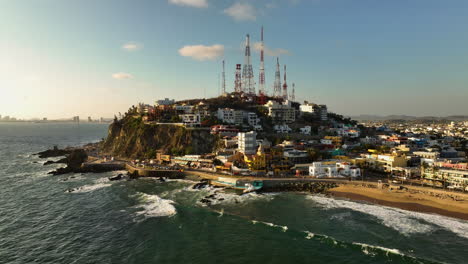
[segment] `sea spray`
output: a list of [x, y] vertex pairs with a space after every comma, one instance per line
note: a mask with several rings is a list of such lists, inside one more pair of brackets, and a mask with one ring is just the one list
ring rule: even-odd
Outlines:
[[[423, 233], [428, 234], [436, 229], [443, 229], [451, 231], [461, 237], [468, 238], [468, 222], [444, 216], [409, 211], [397, 208], [368, 204], [340, 199], [329, 198], [321, 196], [314, 195], [307, 197], [320, 206], [326, 209], [336, 209], [343, 208], [348, 209], [366, 214], [371, 215], [379, 219], [384, 225], [398, 231], [405, 236], [416, 233]], [[332, 217], [332, 219], [340, 220], [340, 218]]]
[[176, 214], [176, 209], [174, 206], [174, 201], [166, 199], [163, 199], [156, 195], [153, 195], [139, 192], [135, 195], [140, 202], [140, 204], [134, 207], [142, 210], [136, 211], [136, 215], [140, 216], [144, 216], [145, 218], [152, 217], [157, 217], [172, 216]]

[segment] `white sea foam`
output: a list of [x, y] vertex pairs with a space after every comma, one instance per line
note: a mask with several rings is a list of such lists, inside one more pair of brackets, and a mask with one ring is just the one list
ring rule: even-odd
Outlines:
[[273, 199], [275, 195], [270, 195], [260, 194], [253, 192], [245, 194], [239, 195], [235, 193], [227, 192], [218, 189], [218, 191], [214, 193], [215, 195], [215, 199], [212, 199], [212, 201], [211, 205], [224, 204], [237, 204], [244, 203], [256, 200], [260, 200], [269, 201]]
[[309, 231], [304, 231], [306, 234], [306, 239], [311, 239], [315, 237], [315, 234]]
[[159, 196], [142, 193], [138, 193], [139, 198], [143, 203], [135, 207], [144, 209], [135, 213], [138, 215], [142, 215], [146, 217], [155, 217], [172, 216], [176, 214], [176, 209], [173, 205], [175, 201], [160, 198]]
[[281, 228], [283, 232], [286, 232], [288, 229], [288, 227], [286, 226], [277, 225], [269, 222], [265, 222], [261, 221], [252, 220], [252, 223], [255, 224], [260, 223], [268, 226], [273, 227]]
[[354, 242], [351, 244], [356, 245], [357, 245], [361, 247], [363, 253], [364, 253], [367, 255], [376, 255], [375, 250], [379, 250], [385, 252], [385, 253], [388, 257], [389, 252], [390, 253], [404, 256], [406, 256], [397, 249], [394, 249], [378, 246], [371, 245], [363, 243]]
[[85, 193], [90, 192], [104, 188], [108, 187], [112, 185], [109, 180], [108, 178], [102, 178], [95, 180], [93, 184], [87, 185], [86, 185], [73, 189], [72, 193]]
[[324, 208], [328, 209], [345, 208], [371, 215], [379, 219], [384, 225], [393, 229], [405, 235], [416, 233], [427, 233], [435, 230], [436, 229], [446, 229], [464, 238], [468, 238], [468, 222], [452, 218], [439, 215], [415, 212], [394, 208], [384, 206], [367, 204], [345, 200], [329, 198], [320, 196], [307, 196], [312, 200]]

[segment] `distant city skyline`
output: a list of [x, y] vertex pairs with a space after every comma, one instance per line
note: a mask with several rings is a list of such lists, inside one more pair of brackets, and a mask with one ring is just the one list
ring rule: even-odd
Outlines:
[[460, 0], [445, 2], [437, 0], [391, 1], [313, 0], [242, 0], [166, 0], [156, 1], [100, 0], [65, 1], [53, 0], [32, 1], [18, 0], [14, 1], [2, 1], [0, 31], [0, 115], [25, 119], [38, 118], [111, 117], [140, 102], [150, 103], [166, 97], [177, 99], [212, 97], [219, 94], [222, 59], [226, 61], [226, 83], [228, 93], [233, 91], [235, 65], [244, 63], [242, 45], [247, 34], [251, 35], [254, 78], [258, 83], [259, 65], [258, 44], [261, 26], [265, 27], [265, 70], [267, 91], [272, 94], [276, 57], [288, 67], [288, 83], [296, 83], [296, 98], [328, 106], [329, 111], [347, 116], [366, 115], [397, 115], [430, 116], [468, 115], [468, 35], [466, 31], [468, 2]]

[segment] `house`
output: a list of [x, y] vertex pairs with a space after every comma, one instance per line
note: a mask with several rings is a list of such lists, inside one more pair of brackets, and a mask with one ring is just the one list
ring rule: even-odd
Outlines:
[[361, 171], [358, 167], [353, 165], [348, 162], [328, 161], [323, 162], [313, 162], [309, 169], [309, 175], [315, 177], [351, 177], [355, 178], [361, 176]]
[[236, 128], [231, 126], [223, 125], [216, 125], [211, 127], [211, 134], [218, 134], [224, 136], [236, 136], [239, 131], [240, 130]]
[[184, 114], [178, 116], [181, 118], [182, 122], [185, 126], [190, 127], [200, 126], [201, 124], [201, 118], [199, 114]]

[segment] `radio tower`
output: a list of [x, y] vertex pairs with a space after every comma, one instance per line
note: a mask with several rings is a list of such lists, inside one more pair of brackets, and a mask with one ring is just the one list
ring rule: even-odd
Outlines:
[[275, 75], [274, 88], [274, 97], [280, 98], [281, 96], [281, 84], [280, 69], [279, 58], [277, 58], [277, 62]]
[[295, 83], [292, 83], [292, 91], [290, 97], [290, 101], [295, 102]]
[[239, 93], [243, 92], [242, 91], [241, 71], [241, 64], [236, 64], [235, 81], [234, 86], [234, 92]]
[[261, 43], [260, 60], [259, 79], [259, 95], [261, 96], [266, 94], [265, 87], [265, 76], [264, 57], [264, 40], [263, 36], [264, 30], [263, 32], [263, 27], [262, 25], [261, 32]]
[[242, 75], [243, 83], [242, 88], [244, 93], [248, 95], [255, 95], [255, 85], [252, 66], [251, 62], [250, 43], [250, 37], [248, 33], [246, 37], [245, 59]]
[[223, 59], [222, 64], [223, 69], [222, 74], [222, 82], [221, 80], [222, 88], [222, 96], [225, 96], [226, 94], [226, 86], [225, 71], [225, 62]]
[[286, 65], [284, 65], [284, 76], [283, 91], [283, 100], [288, 100], [288, 87], [286, 79]]

